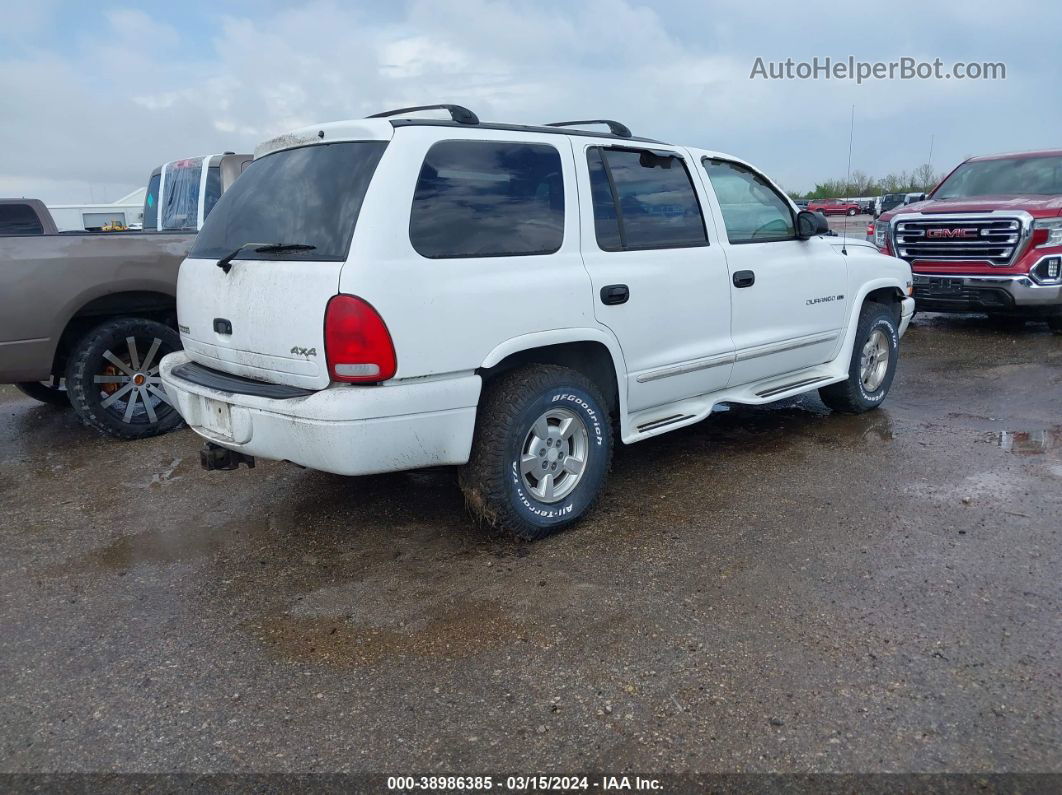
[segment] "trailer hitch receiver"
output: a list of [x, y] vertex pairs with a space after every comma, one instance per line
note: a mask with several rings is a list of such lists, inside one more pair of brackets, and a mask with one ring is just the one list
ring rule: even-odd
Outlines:
[[220, 470], [229, 471], [238, 469], [241, 463], [252, 469], [255, 468], [255, 457], [238, 452], [230, 450], [214, 443], [207, 442], [200, 452], [200, 459], [201, 467], [208, 471]]

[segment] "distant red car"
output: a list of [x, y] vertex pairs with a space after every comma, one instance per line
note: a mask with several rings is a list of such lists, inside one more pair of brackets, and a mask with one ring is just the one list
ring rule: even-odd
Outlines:
[[813, 200], [808, 203], [807, 210], [814, 212], [819, 212], [824, 215], [828, 215], [832, 214], [854, 216], [861, 212], [861, 207], [857, 202], [851, 201], [845, 201], [837, 199], [827, 199], [823, 200]]

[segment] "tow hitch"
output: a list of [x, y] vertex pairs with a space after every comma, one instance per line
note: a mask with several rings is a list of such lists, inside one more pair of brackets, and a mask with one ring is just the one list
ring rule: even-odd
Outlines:
[[208, 441], [200, 452], [200, 461], [202, 468], [208, 471], [220, 470], [227, 471], [236, 470], [242, 462], [249, 468], [255, 468], [255, 457], [219, 446]]

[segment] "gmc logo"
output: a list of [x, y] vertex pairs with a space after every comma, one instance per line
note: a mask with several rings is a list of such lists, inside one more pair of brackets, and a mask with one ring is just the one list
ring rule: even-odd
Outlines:
[[978, 231], [975, 229], [965, 229], [961, 228], [949, 229], [941, 228], [943, 229], [929, 229], [926, 233], [926, 238], [961, 238], [978, 237]]

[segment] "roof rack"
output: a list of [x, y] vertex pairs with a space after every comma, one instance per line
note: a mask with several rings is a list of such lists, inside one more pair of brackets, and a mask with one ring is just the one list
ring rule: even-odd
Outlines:
[[438, 104], [436, 105], [415, 106], [386, 111], [370, 115], [366, 118], [384, 118], [412, 112], [430, 110], [447, 110], [450, 114], [452, 120], [462, 124], [479, 125], [479, 118], [474, 112], [462, 106], [454, 104]]
[[557, 127], [579, 126], [591, 124], [602, 124], [607, 126], [612, 134], [624, 138], [632, 138], [632, 132], [627, 126], [617, 121], [605, 119], [597, 119], [593, 120], [584, 120], [549, 123], [544, 126]]

